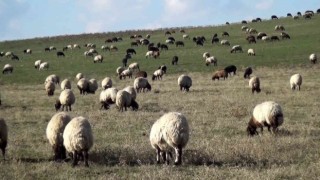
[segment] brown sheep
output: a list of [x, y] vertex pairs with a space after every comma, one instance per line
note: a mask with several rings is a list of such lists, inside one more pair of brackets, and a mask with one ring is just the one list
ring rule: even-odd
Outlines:
[[220, 78], [226, 79], [228, 77], [228, 73], [224, 70], [219, 70], [215, 72], [212, 77], [212, 80], [218, 79], [219, 81], [219, 77]]

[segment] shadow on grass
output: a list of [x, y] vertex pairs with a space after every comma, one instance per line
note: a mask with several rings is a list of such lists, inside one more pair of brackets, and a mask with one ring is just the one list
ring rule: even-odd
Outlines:
[[18, 161], [16, 162], [31, 163], [35, 163], [48, 162], [52, 161], [52, 159], [44, 158], [30, 158], [22, 157], [14, 160]]

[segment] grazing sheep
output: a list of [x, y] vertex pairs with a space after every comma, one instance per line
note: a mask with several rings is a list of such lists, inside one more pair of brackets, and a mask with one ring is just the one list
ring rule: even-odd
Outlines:
[[246, 26], [242, 26], [241, 29], [243, 31], [247, 31], [247, 29], [250, 29]]
[[153, 57], [153, 51], [148, 51], [145, 56], [147, 58]]
[[65, 79], [61, 82], [60, 86], [62, 90], [67, 89], [71, 89], [71, 83], [69, 79]]
[[290, 81], [290, 85], [292, 90], [298, 89], [300, 92], [300, 87], [302, 83], [302, 76], [299, 74], [295, 74], [291, 76]]
[[124, 79], [128, 76], [130, 78], [132, 78], [133, 71], [129, 68], [124, 70], [123, 70], [119, 76], [120, 80], [123, 79]]
[[165, 75], [167, 71], [167, 66], [166, 65], [162, 65], [157, 68], [160, 69], [164, 72]]
[[73, 91], [69, 89], [67, 89], [63, 90], [60, 94], [59, 99], [57, 100], [55, 105], [56, 111], [60, 110], [60, 109], [62, 105], [62, 111], [64, 111], [64, 107], [66, 107], [66, 111], [72, 111], [71, 108], [71, 104], [72, 106], [75, 102], [75, 97]]
[[226, 67], [225, 66], [224, 71], [229, 75], [231, 75], [232, 72], [234, 76], [235, 74], [236, 76], [237, 67], [234, 65], [230, 65]]
[[147, 73], [144, 71], [140, 71], [136, 73], [135, 78], [142, 77], [147, 78]]
[[56, 47], [52, 46], [50, 46], [49, 49], [51, 51], [56, 50]]
[[203, 58], [206, 59], [209, 57], [210, 57], [210, 53], [209, 52], [205, 52], [204, 54], [203, 52]]
[[96, 55], [94, 58], [93, 62], [95, 63], [98, 62], [102, 63], [103, 59], [103, 56], [101, 55]]
[[9, 51], [7, 52], [6, 52], [4, 56], [8, 58], [13, 56], [14, 55], [13, 52]]
[[103, 46], [105, 45], [101, 46], [101, 50], [104, 51], [110, 51], [110, 48], [107, 46]]
[[246, 78], [250, 78], [250, 76], [252, 73], [253, 72], [251, 67], [247, 67], [245, 70], [244, 75], [245, 80]]
[[47, 77], [45, 80], [45, 84], [48, 82], [52, 81], [53, 82], [56, 84], [59, 84], [60, 82], [60, 77], [55, 74], [52, 74], [48, 76]]
[[116, 70], [117, 76], [120, 76], [121, 74], [125, 69], [124, 67], [118, 67]]
[[5, 64], [3, 68], [3, 69], [2, 73], [5, 74], [12, 73], [13, 71], [13, 66], [9, 64]]
[[58, 160], [60, 159], [62, 160], [66, 158], [66, 152], [65, 148], [63, 144], [63, 133], [66, 126], [69, 122], [70, 122], [71, 118], [67, 113], [63, 112], [59, 112], [54, 115], [49, 122], [46, 129], [46, 136], [48, 140], [50, 145], [51, 145], [54, 152], [54, 160]]
[[272, 41], [279, 41], [280, 40], [278, 36], [271, 36], [270, 39]]
[[272, 15], [271, 17], [272, 21], [273, 19], [277, 19], [279, 18], [275, 15]]
[[134, 85], [132, 86], [136, 89], [137, 93], [141, 92], [142, 89], [142, 92], [145, 92], [146, 88], [149, 91], [151, 91], [151, 86], [146, 78], [139, 77], [134, 80]]
[[92, 52], [86, 51], [84, 53], [85, 58], [86, 57], [93, 57], [94, 54]]
[[133, 100], [136, 100], [137, 93], [134, 87], [132, 86], [127, 86], [127, 87], [123, 89], [123, 90], [128, 92], [131, 96]]
[[83, 157], [84, 159], [85, 166], [87, 167], [89, 166], [88, 161], [88, 152], [91, 148], [93, 145], [93, 138], [91, 126], [87, 118], [80, 116], [74, 118], [67, 124], [63, 133], [63, 145], [64, 145], [67, 152], [72, 154], [73, 160], [72, 166], [76, 166], [80, 157]]
[[88, 93], [95, 94], [95, 92], [98, 88], [98, 83], [96, 79], [90, 79], [89, 82], [89, 89]]
[[116, 46], [112, 45], [110, 47], [110, 51], [118, 51], [118, 48]]
[[0, 118], [0, 148], [2, 152], [3, 158], [4, 160], [5, 158], [5, 154], [7, 145], [8, 137], [8, 130], [5, 120], [2, 118]]
[[259, 40], [263, 40], [261, 39], [265, 36], [267, 36], [267, 34], [263, 32], [259, 32], [257, 36], [258, 41]]
[[248, 56], [255, 56], [255, 51], [251, 48], [247, 50], [249, 51], [247, 52], [248, 54]]
[[24, 52], [24, 54], [32, 54], [32, 50], [30, 49], [26, 49], [22, 52]]
[[19, 57], [16, 55], [12, 55], [11, 60], [19, 60]]
[[310, 62], [314, 64], [317, 62], [317, 55], [314, 53], [310, 55], [309, 58]]
[[218, 61], [216, 57], [215, 56], [211, 56], [211, 57], [206, 58], [205, 62], [206, 66], [210, 66], [208, 65], [213, 64], [215, 66], [217, 66], [217, 61]]
[[290, 38], [289, 34], [285, 33], [286, 32], [281, 32], [280, 36], [281, 36], [282, 39], [290, 39]]
[[191, 77], [190, 77], [187, 75], [183, 75], [185, 74], [181, 75], [180, 75], [178, 79], [178, 84], [180, 88], [180, 92], [181, 91], [185, 90], [187, 93], [192, 85], [192, 81]]
[[126, 112], [127, 111], [127, 107], [132, 107], [132, 111], [133, 109], [134, 111], [138, 109], [139, 107], [138, 103], [133, 99], [130, 93], [124, 90], [120, 90], [117, 92], [116, 99], [116, 104], [119, 109], [119, 111], [122, 111], [123, 113], [123, 108]]
[[132, 54], [130, 55], [135, 54], [136, 54], [136, 51], [134, 49], [130, 48], [126, 50], [127, 55], [128, 54]]
[[46, 70], [44, 69], [48, 70], [49, 68], [49, 63], [47, 62], [42, 62], [39, 66], [39, 70]]
[[76, 76], [76, 80], [79, 81], [80, 79], [84, 78], [84, 75], [82, 73], [78, 73]]
[[164, 73], [165, 72], [161, 69], [157, 69], [153, 74], [152, 77], [152, 81], [156, 80], [157, 78], [158, 80], [161, 79], [162, 81], [162, 77]]
[[271, 40], [269, 36], [264, 36], [260, 39], [263, 41], [270, 41]]
[[182, 41], [177, 41], [175, 42], [176, 46], [177, 47], [184, 47], [184, 42]]
[[171, 155], [171, 151], [174, 150], [176, 155], [174, 164], [179, 166], [182, 162], [182, 149], [187, 145], [189, 138], [189, 127], [188, 122], [185, 116], [180, 113], [176, 112], [169, 112], [160, 117], [153, 125], [150, 132], [150, 141], [151, 145], [156, 151], [156, 159], [157, 163], [160, 163], [160, 157], [161, 155], [166, 164], [169, 164], [169, 155]]
[[82, 77], [79, 81], [78, 79], [77, 86], [80, 92], [80, 94], [83, 94], [84, 95], [89, 92], [89, 81], [87, 79], [83, 78]]
[[276, 25], [275, 27], [275, 31], [285, 31], [285, 29], [283, 25]]
[[42, 60], [37, 60], [36, 62], [35, 60], [34, 66], [35, 64], [35, 69], [39, 69], [40, 65], [42, 62]]
[[48, 81], [45, 85], [45, 89], [47, 93], [48, 96], [53, 96], [54, 95], [55, 87], [55, 83], [51, 81]]
[[222, 31], [222, 37], [227, 36], [229, 37], [229, 33], [224, 31], [223, 33]]
[[112, 81], [110, 77], [106, 77], [102, 80], [101, 85], [103, 89], [107, 89], [112, 87]]
[[234, 53], [232, 52], [236, 53], [238, 51], [242, 53], [243, 51], [241, 46], [239, 45], [235, 45], [235, 47], [234, 45], [230, 51], [230, 53]]
[[172, 61], [172, 65], [177, 65], [178, 61], [179, 57], [178, 59], [178, 56], [173, 56]]
[[57, 57], [65, 57], [65, 54], [63, 52], [59, 51], [55, 54], [57, 54]]
[[80, 45], [78, 44], [74, 44], [73, 47], [74, 50], [76, 48], [81, 49]]
[[228, 73], [224, 70], [219, 70], [215, 72], [212, 77], [212, 80], [218, 79], [219, 80], [221, 78], [225, 79], [228, 78]]
[[132, 71], [136, 70], [140, 71], [139, 64], [137, 62], [133, 62], [135, 63], [132, 63], [129, 65], [129, 69], [133, 70]]
[[271, 101], [267, 101], [260, 104], [256, 105], [253, 111], [252, 117], [250, 119], [249, 124], [248, 122], [247, 132], [249, 136], [253, 136], [257, 134], [258, 136], [257, 128], [261, 127], [260, 128], [262, 133], [263, 131], [263, 127], [266, 126], [268, 127], [268, 131], [271, 132], [270, 129], [272, 126], [272, 132], [275, 133], [277, 129], [277, 127], [283, 124], [284, 119], [281, 106], [275, 102]]
[[190, 39], [189, 35], [187, 34], [183, 34], [183, 39]]
[[119, 90], [113, 87], [110, 88], [106, 89], [102, 91], [101, 92], [99, 98], [101, 104], [101, 108], [100, 109], [104, 108], [105, 110], [109, 109], [109, 104], [114, 104], [116, 101], [116, 96], [118, 91]]
[[255, 77], [251, 77], [249, 81], [249, 87], [250, 87], [252, 91], [252, 95], [255, 91], [258, 93], [262, 92], [261, 91], [260, 86], [260, 80], [259, 78], [254, 76]]
[[230, 42], [227, 40], [221, 40], [220, 44], [221, 42], [221, 46], [222, 45], [230, 46]]

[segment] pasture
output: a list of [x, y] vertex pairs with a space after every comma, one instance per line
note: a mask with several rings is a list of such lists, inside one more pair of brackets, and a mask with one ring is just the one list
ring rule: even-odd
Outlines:
[[[96, 93], [82, 96], [77, 89], [75, 75], [81, 71], [86, 77], [98, 79], [99, 84], [105, 76], [112, 77], [114, 87], [120, 89], [133, 84], [133, 79], [118, 80], [115, 69], [122, 64], [122, 58], [133, 40], [128, 37], [133, 34], [151, 34], [150, 42], [165, 42], [164, 30], [92, 34], [39, 38], [25, 40], [0, 42], [0, 51], [12, 51], [19, 56], [20, 61], [14, 61], [5, 57], [0, 57], [0, 68], [9, 63], [15, 67], [12, 74], [0, 75], [0, 92], [2, 103], [0, 107], [0, 116], [6, 120], [9, 131], [9, 140], [7, 149], [6, 160], [0, 160], [0, 175], [4, 179], [156, 179], [314, 179], [320, 176], [320, 127], [319, 64], [312, 65], [308, 60], [310, 53], [320, 54], [320, 43], [319, 36], [320, 16], [315, 14], [311, 20], [284, 18], [246, 24], [262, 32], [279, 36], [280, 32], [274, 30], [275, 25], [283, 24], [292, 39], [275, 42], [263, 42], [258, 40], [256, 44], [248, 44], [245, 32], [241, 31], [242, 24], [188, 28], [184, 28], [191, 40], [183, 40], [179, 28], [175, 28], [176, 32], [172, 35], [175, 39], [184, 41], [184, 47], [169, 46], [169, 51], [162, 51], [159, 59], [146, 59], [144, 54], [148, 51], [146, 46], [132, 47], [138, 52], [127, 63], [138, 62], [141, 70], [145, 70], [152, 87], [151, 92], [137, 94], [137, 101], [140, 107], [138, 111], [119, 112], [114, 105], [108, 110], [100, 110], [99, 95], [101, 91], [101, 86]], [[48, 97], [44, 89], [44, 79], [51, 74], [59, 75], [61, 81], [66, 78], [71, 80], [76, 99], [71, 116], [84, 116], [88, 118], [92, 126], [95, 146], [89, 151], [89, 168], [85, 168], [82, 162], [75, 168], [71, 168], [71, 162], [52, 162], [53, 152], [46, 138], [45, 131], [48, 122], [55, 113], [54, 103], [61, 91], [57, 85], [54, 96]], [[189, 142], [183, 150], [182, 166], [167, 165], [157, 165], [155, 160], [156, 152], [150, 147], [149, 134], [152, 125], [163, 113], [177, 111], [183, 113], [188, 119], [191, 132]], [[284, 113], [284, 122], [276, 136], [272, 135], [265, 129], [263, 135], [251, 138], [247, 136], [246, 129], [254, 105], [272, 99], [281, 105]], [[261, 93], [252, 95], [247, 80], [243, 78], [243, 71], [246, 66], [253, 66], [253, 74], [261, 78]], [[237, 74], [225, 80], [212, 81], [211, 77], [214, 71], [232, 64], [236, 65], [238, 69]], [[89, 42], [97, 44], [97, 51], [105, 57], [102, 63], [93, 63], [93, 58], [84, 56], [83, 52], [87, 49], [82, 45]], [[180, 74], [188, 74], [194, 81], [189, 93], [180, 92], [176, 81]], [[44, 48], [53, 45], [59, 50], [68, 44], [80, 44], [82, 48], [65, 51], [66, 56], [57, 58], [56, 51], [44, 52]], [[288, 78], [295, 73], [300, 73], [303, 78], [301, 91], [291, 91]], [[161, 81], [151, 81], [151, 74], [163, 63], [169, 68]], [[206, 66], [202, 56], [203, 52], [208, 52], [218, 58], [218, 66]], [[231, 44], [230, 48], [217, 44], [211, 45], [211, 38], [214, 33], [218, 34], [219, 39], [228, 39]], [[34, 61], [39, 59], [49, 62], [50, 66], [48, 70], [40, 71], [34, 68]], [[203, 47], [194, 44], [191, 37], [204, 35], [207, 40]], [[117, 52], [102, 52], [100, 46], [113, 44], [119, 48]], [[231, 54], [229, 49], [236, 44], [241, 45], [245, 53]], [[104, 40], [113, 36], [122, 37], [123, 41], [109, 44], [105, 44]], [[171, 66], [171, 58], [175, 55], [179, 56], [178, 66]], [[257, 56], [247, 56], [247, 48], [254, 48]], [[23, 54], [23, 50], [29, 48], [34, 52], [30, 55]], [[228, 31], [230, 37], [221, 37], [222, 31]]]

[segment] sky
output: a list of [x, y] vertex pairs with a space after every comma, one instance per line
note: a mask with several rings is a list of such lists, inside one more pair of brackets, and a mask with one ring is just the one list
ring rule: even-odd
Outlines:
[[294, 15], [299, 11], [303, 13], [306, 9], [315, 11], [320, 8], [320, 0], [0, 0], [0, 41], [26, 39], [41, 37], [89, 33], [110, 32], [141, 29], [152, 29], [173, 27], [220, 25], [229, 22], [239, 22], [243, 20], [251, 20], [257, 17], [264, 19], [269, 19], [271, 15], [284, 16], [288, 13]]

